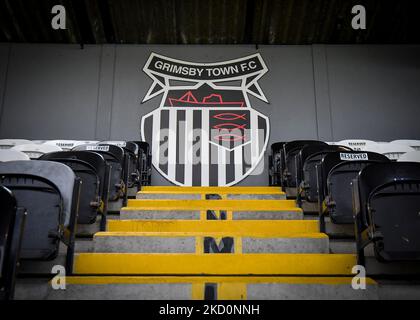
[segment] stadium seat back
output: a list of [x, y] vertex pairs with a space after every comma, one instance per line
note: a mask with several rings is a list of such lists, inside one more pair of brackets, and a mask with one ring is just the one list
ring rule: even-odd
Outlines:
[[377, 152], [376, 150], [378, 147], [378, 143], [374, 141], [370, 140], [360, 139], [349, 139], [347, 140], [342, 140], [335, 143], [335, 144], [345, 146], [350, 148], [355, 151], [366, 151]]
[[0, 139], [0, 149], [9, 149], [18, 145], [27, 144], [29, 144], [33, 143], [29, 140], [21, 139]]
[[386, 156], [391, 160], [397, 161], [401, 156], [408, 152], [412, 152], [416, 150], [415, 149], [407, 145], [395, 143], [381, 143], [375, 151], [376, 152], [380, 153]]
[[420, 151], [420, 140], [410, 140], [404, 139], [402, 140], [395, 140], [390, 142], [392, 143], [401, 144], [410, 146], [411, 147], [417, 151]]
[[67, 140], [50, 140], [43, 143], [45, 145], [51, 145], [56, 146], [60, 148], [64, 151], [69, 151], [73, 149], [75, 147], [80, 145], [91, 144], [91, 142], [89, 141], [68, 140]]
[[280, 169], [284, 167], [284, 159], [283, 146], [286, 142], [276, 142], [271, 145], [271, 152], [269, 164], [270, 168], [269, 169], [269, 184], [275, 186], [281, 186], [281, 175], [282, 169]]
[[354, 222], [352, 214], [353, 211], [351, 182], [363, 168], [374, 162], [370, 161], [359, 161], [357, 162], [348, 162], [339, 164], [331, 170], [327, 180], [328, 198], [335, 203], [334, 204], [329, 212], [330, 217], [333, 223], [340, 224], [350, 224]]
[[103, 212], [104, 203], [107, 201], [108, 182], [107, 175], [107, 165], [105, 159], [98, 153], [87, 151], [64, 151], [46, 154], [39, 159], [59, 162], [64, 164], [71, 168], [76, 175], [81, 179], [82, 183], [79, 207], [78, 223], [83, 224], [90, 224], [95, 222], [98, 214]]
[[52, 260], [57, 256], [59, 249], [59, 235], [61, 231], [60, 224], [63, 224], [62, 201], [59, 190], [49, 181], [32, 175], [22, 176], [17, 179], [13, 176], [6, 175], [2, 178], [1, 183], [12, 189], [21, 204], [28, 209], [27, 223], [23, 239], [21, 255], [23, 259], [29, 259]]
[[[4, 262], [5, 255], [5, 251], [7, 246], [10, 241], [9, 235], [9, 231], [14, 222], [14, 217], [16, 209], [16, 200], [11, 191], [6, 188], [2, 186], [0, 189], [1, 211], [0, 216], [0, 266], [3, 266]], [[3, 267], [0, 267], [0, 274], [2, 274]]]
[[138, 146], [138, 156], [137, 167], [140, 174], [140, 184], [143, 185], [150, 185], [151, 183], [151, 169], [152, 171], [151, 165], [152, 167], [151, 151], [150, 147], [148, 143], [143, 141], [130, 141]]
[[139, 183], [138, 157], [139, 148], [137, 144], [129, 141], [128, 142], [124, 141], [104, 141], [99, 143], [99, 145], [108, 144], [115, 145], [120, 147], [124, 150], [127, 163], [128, 172], [123, 174], [127, 176], [128, 184], [128, 188], [136, 187]]
[[295, 188], [297, 187], [296, 181], [297, 167], [296, 168], [297, 162], [297, 158], [301, 149], [306, 146], [311, 145], [319, 145], [328, 146], [327, 144], [321, 141], [311, 140], [295, 140], [297, 141], [292, 141], [285, 144], [284, 145], [285, 168], [283, 176], [284, 176], [284, 183], [286, 187]]
[[17, 262], [19, 262], [21, 241], [26, 215], [25, 209], [17, 207], [16, 199], [10, 190], [3, 186], [0, 186], [0, 202], [1, 206], [0, 211], [0, 300], [8, 300], [13, 298]]
[[123, 197], [125, 185], [124, 184], [123, 168], [125, 161], [124, 154], [124, 150], [120, 147], [113, 145], [106, 145], [91, 144], [87, 145], [83, 145], [75, 147], [72, 151], [92, 151], [101, 154], [110, 166], [110, 170], [109, 177], [110, 175], [109, 198], [110, 201], [115, 201], [122, 197]]
[[30, 160], [29, 156], [26, 154], [22, 152], [14, 150], [8, 149], [0, 149], [0, 161], [3, 162], [21, 160]]
[[351, 148], [335, 145], [309, 145], [302, 148], [297, 159], [297, 167], [296, 182], [300, 189], [303, 197], [309, 202], [317, 202], [318, 200], [317, 181], [316, 166], [319, 165], [324, 155], [330, 152], [343, 151], [351, 151]]
[[37, 159], [44, 154], [52, 152], [62, 151], [63, 150], [59, 147], [53, 145], [37, 144], [32, 143], [30, 144], [24, 144], [18, 145], [12, 148], [12, 150], [20, 151], [26, 154], [32, 159]]
[[408, 152], [402, 155], [401, 156], [397, 161], [400, 162], [420, 162], [420, 151], [410, 151], [412, 152]]
[[353, 215], [352, 191], [351, 184], [353, 179], [358, 175], [359, 171], [370, 164], [380, 162], [386, 162], [391, 161], [383, 155], [371, 152], [345, 151], [347, 152], [334, 152], [326, 154], [323, 158], [319, 167], [320, 172], [317, 176], [318, 180], [319, 201], [323, 202], [324, 199], [332, 222], [338, 224], [349, 224], [354, 222]]
[[358, 207], [360, 211], [361, 221], [358, 228], [368, 229], [374, 244], [376, 258], [382, 261], [420, 261], [420, 255], [420, 172], [420, 163], [403, 162], [399, 163], [392, 162], [375, 164], [365, 168], [361, 171], [357, 181], [358, 187]]
[[1, 184], [12, 190], [20, 206], [25, 207], [28, 212], [22, 246], [22, 258], [29, 259], [49, 260], [53, 259], [57, 256], [59, 248], [59, 240], [62, 239], [66, 228], [70, 226], [77, 215], [78, 197], [75, 186], [76, 181], [75, 176], [71, 169], [64, 164], [48, 161], [15, 161], [11, 162], [0, 163]]

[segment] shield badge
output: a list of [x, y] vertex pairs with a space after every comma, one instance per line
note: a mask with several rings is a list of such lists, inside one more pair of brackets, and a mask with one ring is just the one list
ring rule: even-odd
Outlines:
[[252, 173], [262, 159], [268, 143], [269, 135], [269, 121], [267, 117], [251, 107], [248, 95], [252, 95], [265, 102], [267, 101], [257, 81], [267, 72], [267, 67], [259, 54], [229, 61], [214, 63], [193, 63], [173, 59], [152, 53], [142, 70], [154, 80], [143, 101], [144, 102], [158, 95], [162, 95], [160, 106], [141, 118], [141, 138], [152, 146], [152, 163], [156, 170], [169, 181], [180, 186], [228, 186], [236, 184]]

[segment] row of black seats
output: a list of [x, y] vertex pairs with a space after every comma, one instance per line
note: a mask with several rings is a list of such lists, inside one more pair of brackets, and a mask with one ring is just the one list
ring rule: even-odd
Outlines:
[[302, 207], [306, 203], [316, 204], [321, 232], [326, 232], [325, 216], [328, 216], [333, 224], [351, 224], [355, 226], [355, 234], [359, 264], [365, 264], [364, 250], [369, 244], [373, 244], [376, 258], [380, 261], [420, 261], [420, 163], [410, 162], [393, 162], [384, 155], [372, 152], [353, 151], [347, 147], [327, 144], [320, 141], [300, 140], [273, 144], [270, 160], [270, 184], [280, 186], [296, 196], [297, 203]]
[[52, 161], [63, 163], [72, 169], [76, 176], [80, 178], [82, 182], [82, 191], [80, 196], [79, 211], [77, 222], [80, 224], [93, 224], [96, 220], [99, 213], [102, 216], [101, 223], [101, 230], [105, 230], [106, 218], [109, 205], [122, 199], [122, 206], [126, 206], [130, 188], [134, 189], [134, 193], [141, 189], [141, 185], [150, 185], [150, 151], [147, 142], [119, 142], [120, 145], [114, 142], [107, 141], [98, 144], [84, 145], [77, 146], [70, 151], [64, 151], [48, 153], [37, 159], [41, 160]]
[[13, 294], [13, 276], [15, 272], [17, 258], [20, 254], [21, 259], [47, 261], [55, 259], [59, 252], [60, 241], [67, 245], [66, 262], [67, 274], [71, 274], [72, 270], [76, 229], [76, 224], [91, 224], [96, 221], [98, 214], [102, 216], [100, 229], [105, 230], [109, 203], [120, 200], [125, 205], [129, 188], [140, 190], [141, 186], [150, 184], [151, 163], [149, 145], [144, 142], [125, 142], [121, 146], [105, 143], [77, 146], [71, 151], [54, 152], [44, 155], [37, 160], [14, 161], [0, 162], [0, 211], [0, 259], [1, 287], [5, 298], [10, 298]]

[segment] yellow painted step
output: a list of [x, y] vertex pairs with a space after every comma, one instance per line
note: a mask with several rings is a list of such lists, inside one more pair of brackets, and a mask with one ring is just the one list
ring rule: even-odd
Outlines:
[[[148, 283], [152, 284], [159, 283], [180, 283], [184, 282], [191, 283], [206, 283], [210, 282], [217, 283], [272, 283], [297, 284], [325, 284], [330, 285], [351, 284], [353, 277], [316, 277], [310, 276], [282, 277], [266, 276], [262, 277], [248, 276], [228, 277], [230, 276], [214, 276], [210, 277], [198, 276], [70, 276], [66, 277], [66, 284], [85, 285], [96, 285], [119, 284], [137, 284]], [[376, 282], [370, 278], [366, 278], [366, 284], [371, 285], [376, 284]]]
[[191, 232], [208, 232], [206, 233], [218, 232], [234, 234], [246, 234], [251, 235], [264, 234], [268, 236], [294, 234], [315, 233], [319, 231], [318, 221], [314, 220], [257, 220], [253, 221], [247, 220], [108, 220], [108, 225], [107, 230], [110, 232], [174, 232], [178, 231]]
[[149, 200], [129, 199], [127, 206], [121, 209], [125, 211], [134, 210], [167, 210], [171, 211], [194, 210], [216, 210], [239, 211], [291, 211], [302, 212], [302, 210], [296, 206], [295, 200], [169, 200], [165, 199], [153, 200]]
[[75, 255], [74, 274], [80, 274], [147, 275], [250, 275], [351, 275], [352, 268], [356, 263], [356, 256], [349, 254], [199, 254], [143, 254], [121, 253], [80, 253]]
[[[190, 299], [199, 300], [205, 299], [205, 286], [211, 284], [216, 291], [217, 300], [269, 299], [301, 298], [305, 296], [314, 299], [326, 298], [331, 299], [371, 299], [376, 297], [374, 289], [377, 283], [370, 278], [366, 278], [367, 290], [353, 290], [351, 286], [353, 277], [279, 277], [265, 276], [261, 277], [249, 276], [235, 276], [227, 277], [213, 276], [209, 277], [197, 276], [77, 276], [65, 277], [66, 285], [71, 286], [83, 286], [85, 291], [91, 289], [91, 298], [98, 298], [98, 290], [105, 291], [104, 297], [108, 298], [113, 295], [115, 300], [121, 298], [121, 290], [124, 290], [124, 285], [139, 286], [138, 290], [148, 290], [150, 299], [150, 287], [154, 287], [159, 292], [159, 286], [173, 286], [185, 285], [189, 286], [189, 290], [184, 292]], [[166, 291], [168, 297], [177, 298], [176, 293]], [[267, 293], [266, 288], [271, 288]], [[77, 292], [75, 288], [72, 292]], [[80, 295], [75, 297], [80, 299]]]
[[[205, 254], [205, 239], [210, 238], [214, 239], [216, 245], [220, 244], [223, 238], [229, 238], [233, 240], [232, 247], [232, 253], [236, 254], [267, 253], [290, 253], [294, 252], [309, 253], [329, 253], [329, 247], [328, 236], [323, 233], [284, 234], [278, 233], [273, 235], [269, 235], [262, 233], [250, 235], [242, 233], [238, 234], [215, 232], [210, 233], [193, 231], [189, 232], [179, 231], [174, 232], [99, 232], [94, 235], [95, 247], [95, 251], [101, 253], [176, 253], [192, 253], [194, 248], [196, 254]], [[163, 247], [158, 245], [164, 243]], [[295, 250], [290, 250], [291, 246]]]
[[242, 237], [265, 238], [301, 238], [324, 239], [329, 237], [324, 233], [296, 233], [284, 232], [286, 233], [279, 232], [271, 233], [273, 234], [263, 232], [255, 233], [251, 234], [239, 231], [234, 234], [231, 232], [216, 232], [218, 231], [210, 232], [186, 231], [181, 231], [159, 232], [154, 231], [150, 232], [98, 232], [94, 234], [94, 237], [211, 237], [215, 238], [220, 237], [227, 237], [232, 236], [241, 238]]
[[242, 186], [244, 187], [201, 187], [197, 186], [193, 187], [167, 186], [143, 186], [139, 193], [156, 193], [179, 194], [285, 194], [280, 187]]

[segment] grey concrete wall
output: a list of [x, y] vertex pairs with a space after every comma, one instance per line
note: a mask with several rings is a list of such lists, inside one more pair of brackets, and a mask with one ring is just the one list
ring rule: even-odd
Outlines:
[[102, 47], [96, 46], [89, 46], [84, 50], [80, 50], [75, 46], [44, 45], [40, 46], [28, 45], [12, 45], [9, 58], [7, 77], [0, 122], [0, 137], [6, 137], [36, 139], [68, 138], [85, 139], [95, 136], [95, 125], [98, 100], [99, 55]]
[[[144, 104], [139, 104], [152, 82], [141, 70], [148, 56], [153, 52], [180, 59], [201, 62], [212, 62], [241, 57], [255, 52], [255, 46], [156, 46], [122, 45], [87, 46], [82, 50], [76, 45], [56, 45], [0, 44], [0, 138], [55, 139], [140, 139], [139, 121], [141, 116], [157, 107], [161, 97], [157, 97]], [[338, 140], [346, 138], [365, 138], [384, 141], [400, 138], [420, 138], [420, 128], [416, 119], [416, 110], [419, 110], [420, 92], [420, 46], [260, 46], [258, 49], [270, 70], [259, 82], [270, 104], [251, 98], [252, 106], [270, 118], [271, 125], [270, 142], [294, 139], [307, 139]], [[248, 177], [240, 184], [255, 185], [267, 185], [267, 173], [265, 169], [261, 175]], [[154, 184], [168, 184], [156, 173], [152, 176]]]
[[8, 68], [9, 58], [11, 47], [9, 44], [4, 44], [0, 43], [0, 120], [2, 117], [3, 107], [5, 95], [6, 85], [6, 81], [8, 74]]
[[326, 46], [326, 53], [327, 59], [333, 138], [336, 140], [356, 138], [364, 138], [379, 141], [387, 141], [397, 139], [420, 139], [420, 127], [418, 121], [418, 113], [420, 109], [420, 46]]

